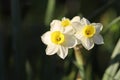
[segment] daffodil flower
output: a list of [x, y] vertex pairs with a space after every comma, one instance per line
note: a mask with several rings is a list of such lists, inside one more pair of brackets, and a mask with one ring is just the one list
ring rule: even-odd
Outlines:
[[[65, 17], [63, 17], [61, 21], [59, 20], [53, 20], [50, 25], [51, 25], [51, 29], [55, 28], [61, 28], [58, 30], [61, 30], [65, 32], [65, 33], [74, 34], [75, 32], [73, 28], [75, 22], [79, 22], [80, 21], [80, 17], [79, 16], [75, 16], [75, 18], [74, 16], [72, 20], [71, 20]], [[54, 29], [54, 30], [55, 30], [56, 29]]]
[[55, 55], [53, 54], [57, 53], [57, 55], [63, 59], [68, 55], [68, 50], [69, 48], [73, 48], [77, 43], [77, 42], [76, 38], [72, 35], [67, 33], [59, 28], [61, 27], [59, 26], [60, 27], [56, 26], [58, 27], [53, 26], [55, 27], [53, 28], [49, 31], [48, 31], [41, 36], [42, 42], [47, 45], [46, 52], [47, 55]]
[[103, 44], [104, 42], [103, 41], [103, 37], [99, 34], [103, 27], [101, 23], [90, 23], [86, 18], [82, 18], [79, 23], [75, 23], [80, 26], [74, 26], [74, 28], [76, 31], [75, 35], [76, 37], [87, 50], [89, 50], [93, 48], [94, 47], [94, 43], [97, 44]]

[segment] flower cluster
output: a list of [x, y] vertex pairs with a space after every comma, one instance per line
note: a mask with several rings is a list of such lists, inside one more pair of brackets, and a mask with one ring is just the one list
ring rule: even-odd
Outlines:
[[71, 48], [75, 47], [76, 45], [81, 44], [88, 50], [92, 49], [94, 47], [94, 43], [97, 44], [102, 44], [104, 43], [103, 40], [102, 36], [99, 34], [103, 27], [101, 23], [91, 23], [85, 18], [80, 19], [80, 17], [79, 16], [75, 16], [74, 18], [70, 20], [69, 18], [62, 18], [62, 20], [53, 20], [50, 25], [50, 31], [48, 31], [41, 36], [41, 39], [43, 43], [47, 45], [46, 52], [47, 55], [52, 55], [56, 53], [57, 53], [57, 55], [63, 59], [67, 56], [68, 52], [68, 49]]

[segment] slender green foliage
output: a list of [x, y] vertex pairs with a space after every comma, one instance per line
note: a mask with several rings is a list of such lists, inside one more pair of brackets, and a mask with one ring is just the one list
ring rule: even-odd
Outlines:
[[[106, 70], [104, 74], [104, 75], [102, 80], [114, 80], [116, 77], [117, 76], [117, 78], [120, 77], [120, 75], [118, 73], [120, 72], [118, 70], [119, 69], [119, 65], [120, 65], [119, 60], [120, 60], [120, 38], [113, 52], [111, 57], [111, 63], [110, 66]], [[117, 75], [115, 76], [115, 75]], [[116, 59], [117, 58], [117, 59]], [[117, 72], [118, 72], [118, 73]], [[117, 73], [117, 74], [116, 73]]]

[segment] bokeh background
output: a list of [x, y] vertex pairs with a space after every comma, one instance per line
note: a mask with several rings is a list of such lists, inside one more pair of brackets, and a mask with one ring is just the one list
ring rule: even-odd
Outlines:
[[[49, 56], [47, 56], [45, 52], [46, 45], [43, 44], [40, 38], [40, 36], [48, 30], [49, 30], [50, 25], [49, 27], [50, 22], [54, 19], [60, 19], [63, 17], [67, 17], [71, 19], [75, 16], [85, 17], [86, 18], [92, 22], [101, 23], [104, 25], [103, 30], [101, 33], [103, 35], [104, 39], [104, 45], [95, 45], [95, 46], [92, 50], [88, 51], [87, 50], [83, 48], [83, 49], [82, 53], [85, 58], [85, 65], [87, 73], [91, 76], [86, 76], [88, 80], [102, 80], [104, 74], [106, 70], [110, 64], [111, 58], [111, 56], [116, 45], [120, 37], [120, 0], [0, 0], [0, 80], [80, 80], [78, 74], [79, 69], [78, 68], [74, 63], [76, 60], [74, 55], [74, 51], [72, 48], [69, 52], [69, 54], [64, 60], [60, 59], [57, 55]], [[116, 69], [120, 71], [120, 65], [119, 63]], [[118, 56], [117, 62], [120, 62], [120, 57]], [[110, 75], [111, 80], [114, 80]], [[119, 79], [115, 80], [120, 80], [120, 76], [119, 75]]]

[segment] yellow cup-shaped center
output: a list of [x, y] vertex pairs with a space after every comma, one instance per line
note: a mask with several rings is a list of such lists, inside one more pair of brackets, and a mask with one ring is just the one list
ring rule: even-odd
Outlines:
[[89, 38], [94, 36], [94, 35], [96, 32], [96, 30], [94, 26], [92, 25], [88, 25], [84, 27], [82, 31], [82, 32], [84, 36]]
[[65, 40], [65, 38], [64, 34], [63, 34], [59, 31], [54, 31], [53, 33], [52, 31], [51, 37], [51, 41], [55, 44], [59, 44], [59, 45], [63, 43]]
[[70, 20], [68, 19], [64, 19], [61, 21], [61, 25], [64, 27], [66, 27], [70, 25]]

